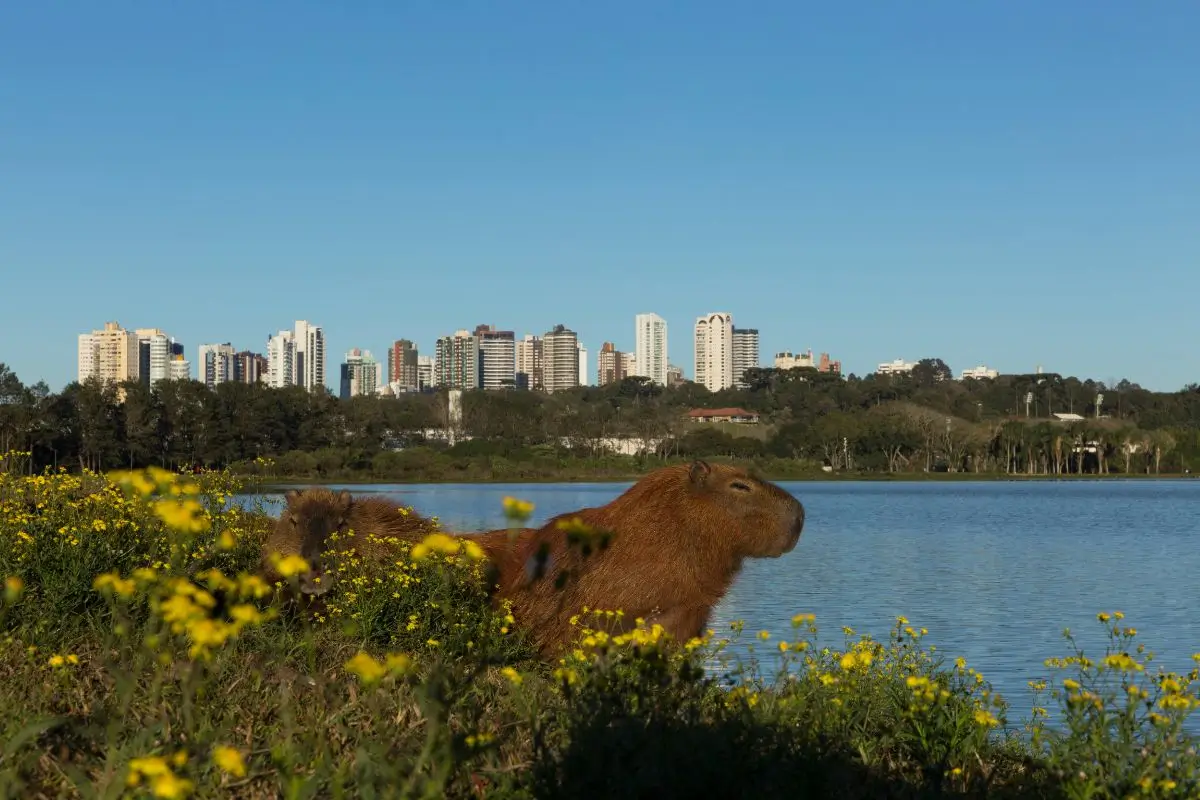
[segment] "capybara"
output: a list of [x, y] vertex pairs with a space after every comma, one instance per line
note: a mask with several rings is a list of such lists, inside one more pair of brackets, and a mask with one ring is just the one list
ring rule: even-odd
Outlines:
[[[803, 504], [782, 489], [732, 466], [697, 461], [689, 465], [664, 467], [648, 474], [608, 504], [555, 516], [539, 529], [521, 531], [510, 544], [508, 531], [491, 531], [478, 540], [498, 568], [498, 595], [511, 601], [515, 620], [529, 633], [545, 658], [577, 639], [579, 632], [569, 621], [582, 607], [623, 612], [626, 631], [639, 616], [648, 624], [658, 623], [678, 642], [704, 634], [711, 611], [731, 585], [745, 558], [779, 557], [796, 547], [805, 519]], [[592, 544], [590, 555], [571, 545], [560, 524], [577, 519], [589, 528], [612, 534], [604, 548]]]
[[[325, 573], [324, 555], [332, 547], [336, 552], [352, 549], [369, 560], [385, 556], [390, 548], [389, 538], [415, 542], [437, 530], [436, 522], [412, 510], [400, 507], [393, 501], [380, 497], [353, 498], [348, 491], [335, 492], [322, 488], [291, 490], [285, 494], [286, 505], [263, 546], [262, 568], [265, 577], [272, 583], [281, 579], [273, 564], [273, 555], [301, 555], [312, 568], [298, 579], [298, 589], [304, 595], [323, 595], [332, 588], [333, 581]], [[330, 542], [330, 536], [336, 532], [340, 535], [335, 542]]]
[[[583, 607], [622, 612], [625, 631], [639, 618], [659, 624], [678, 642], [703, 634], [711, 612], [735, 578], [745, 558], [781, 556], [796, 547], [806, 517], [802, 504], [787, 492], [736, 467], [697, 460], [690, 465], [664, 467], [650, 473], [608, 504], [557, 515], [539, 528], [501, 529], [471, 535], [491, 561], [494, 600], [511, 600], [514, 617], [548, 659], [580, 634], [570, 621]], [[414, 543], [433, 530], [417, 523], [425, 518], [381, 499], [352, 500], [348, 494], [313, 490], [289, 494], [288, 507], [272, 535], [317, 564], [330, 531], [353, 527], [358, 537], [370, 529]], [[320, 593], [329, 586], [315, 586], [308, 575], [301, 590]], [[569, 529], [582, 526], [597, 532], [595, 537], [574, 535]], [[360, 503], [371, 510], [366, 514], [357, 510]]]

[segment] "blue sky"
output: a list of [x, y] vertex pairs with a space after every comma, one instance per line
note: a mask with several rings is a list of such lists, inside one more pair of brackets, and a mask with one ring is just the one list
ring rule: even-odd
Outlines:
[[1200, 92], [1199, 6], [1194, 3], [960, 2], [824, 4], [789, 2], [380, 2], [152, 3], [111, 0], [10, 4], [0, 25], [0, 358], [28, 382], [43, 378], [56, 389], [75, 376], [76, 335], [115, 319], [127, 327], [161, 327], [188, 345], [224, 341], [263, 352], [268, 335], [302, 317], [326, 328], [333, 383], [343, 352], [361, 346], [381, 356], [393, 338], [412, 338], [428, 353], [437, 336], [482, 323], [538, 334], [561, 322], [577, 330], [592, 355], [606, 339], [632, 349], [634, 313], [653, 310], [668, 319], [671, 360], [692, 371], [691, 328], [696, 315], [719, 310], [760, 331], [763, 360], [782, 349], [828, 351], [859, 375], [892, 358], [943, 357], [956, 371], [981, 363], [1006, 371], [1050, 370], [1171, 390], [1198, 379], [1196, 305], [1200, 281]]

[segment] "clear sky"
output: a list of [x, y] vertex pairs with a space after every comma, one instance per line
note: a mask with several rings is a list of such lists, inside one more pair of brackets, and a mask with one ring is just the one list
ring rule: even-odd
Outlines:
[[188, 346], [224, 341], [265, 353], [267, 335], [303, 317], [327, 330], [331, 385], [345, 350], [362, 346], [383, 359], [390, 340], [410, 337], [428, 354], [437, 336], [488, 322], [523, 336], [563, 323], [579, 332], [591, 361], [605, 339], [632, 350], [635, 313], [654, 310], [668, 320], [671, 359], [692, 374], [691, 329], [697, 315], [728, 310], [738, 326], [759, 328], [764, 363], [779, 349], [827, 351], [858, 375], [891, 358], [943, 357], [956, 371], [982, 363], [1004, 371], [1050, 370], [1171, 390], [1200, 378], [1196, 305], [1200, 290], [1200, 6], [1191, 0], [1144, 3], [1020, 0], [845, 3], [757, 2], [301, 2], [47, 2], [7, 3], [0, 20], [0, 355], [27, 383], [44, 378], [54, 390], [75, 377], [77, 335], [115, 319], [126, 327], [161, 327]]

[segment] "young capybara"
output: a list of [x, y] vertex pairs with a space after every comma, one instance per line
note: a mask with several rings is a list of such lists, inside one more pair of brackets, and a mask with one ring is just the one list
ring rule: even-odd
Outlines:
[[[779, 557], [796, 547], [806, 518], [802, 504], [783, 489], [732, 466], [696, 461], [688, 466], [668, 466], [648, 474], [608, 504], [556, 516], [540, 528], [521, 531], [514, 541], [506, 530], [486, 532], [477, 540], [498, 568], [497, 595], [511, 601], [515, 620], [529, 633], [544, 657], [550, 657], [578, 638], [579, 630], [569, 622], [584, 607], [623, 612], [624, 630], [631, 628], [636, 617], [661, 625], [677, 642], [703, 635], [712, 610], [730, 586], [746, 558]], [[612, 534], [604, 547], [592, 546], [589, 555], [570, 543], [560, 524], [577, 519], [592, 529]]]
[[[263, 545], [262, 570], [265, 578], [273, 583], [282, 579], [273, 565], [274, 556], [301, 555], [312, 568], [298, 578], [298, 589], [305, 595], [323, 595], [332, 588], [333, 582], [325, 573], [324, 555], [332, 546], [337, 552], [352, 549], [370, 561], [387, 556], [392, 539], [413, 542], [437, 530], [437, 522], [381, 497], [353, 498], [348, 491], [335, 492], [322, 488], [291, 490], [285, 494], [286, 506]], [[335, 542], [330, 542], [330, 536], [336, 532], [340, 535]]]

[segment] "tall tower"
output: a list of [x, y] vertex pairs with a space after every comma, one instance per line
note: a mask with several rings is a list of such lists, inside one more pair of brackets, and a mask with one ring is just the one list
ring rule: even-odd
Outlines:
[[663, 385], [667, 384], [668, 348], [666, 320], [654, 313], [642, 313], [635, 316], [635, 343], [634, 356], [636, 363], [637, 375], [648, 377], [656, 384]]
[[695, 325], [695, 382], [702, 385], [714, 392], [733, 387], [734, 382], [733, 345], [733, 316], [726, 312], [715, 312], [697, 318]]

